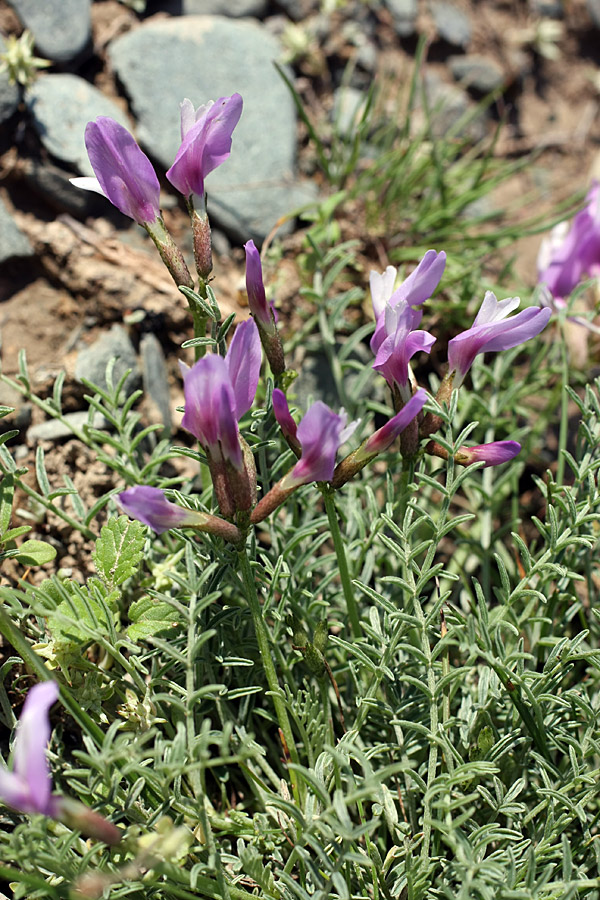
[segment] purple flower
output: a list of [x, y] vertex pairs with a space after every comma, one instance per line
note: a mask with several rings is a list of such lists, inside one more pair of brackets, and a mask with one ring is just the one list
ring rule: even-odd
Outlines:
[[214, 461], [224, 458], [238, 469], [243, 469], [242, 451], [239, 443], [238, 420], [251, 407], [256, 391], [260, 372], [261, 358], [260, 340], [256, 323], [251, 318], [237, 327], [225, 359], [215, 354], [206, 355], [190, 369], [182, 365], [182, 372], [184, 381], [185, 411], [182, 421], [182, 427], [195, 436]]
[[373, 368], [383, 376], [391, 387], [397, 386], [403, 399], [407, 402], [411, 395], [409, 380], [409, 361], [417, 351], [429, 352], [436, 339], [425, 330], [415, 330], [422, 317], [421, 311], [412, 309], [403, 299], [394, 306], [388, 303], [380, 320], [383, 323], [378, 335], [374, 335], [371, 344], [376, 356]]
[[376, 354], [385, 336], [384, 329], [384, 314], [388, 304], [393, 308], [404, 302], [410, 307], [419, 306], [432, 295], [442, 277], [446, 262], [446, 255], [444, 251], [438, 253], [432, 249], [427, 251], [425, 255], [416, 268], [394, 292], [393, 288], [397, 273], [393, 266], [388, 266], [382, 276], [372, 270], [370, 277], [370, 282], [373, 308], [376, 321], [376, 328], [371, 343], [371, 349]]
[[389, 448], [395, 439], [421, 411], [427, 399], [427, 392], [420, 387], [402, 409], [383, 426], [371, 435], [364, 444], [357, 452], [357, 459], [361, 459], [382, 453]]
[[46, 748], [50, 738], [49, 709], [58, 698], [59, 688], [55, 681], [46, 681], [33, 686], [28, 693], [17, 728], [17, 734], [14, 746], [14, 770], [10, 772], [0, 764], [0, 800], [16, 810], [27, 814], [38, 813], [56, 818], [60, 811], [60, 798], [52, 795], [52, 782], [46, 755]]
[[483, 352], [495, 352], [513, 348], [539, 334], [547, 324], [552, 310], [532, 307], [526, 309], [511, 318], [506, 317], [521, 304], [519, 298], [508, 298], [499, 302], [492, 292], [488, 291], [471, 328], [450, 340], [448, 347], [449, 373], [456, 372], [453, 383], [455, 388], [460, 385], [477, 355]]
[[195, 111], [192, 102], [187, 99], [181, 104], [181, 133], [182, 141], [173, 164], [166, 174], [167, 178], [176, 189], [186, 197], [194, 194], [203, 199], [205, 193], [204, 182], [206, 176], [225, 161], [230, 156], [233, 131], [241, 116], [243, 102], [240, 94], [234, 93], [231, 97], [221, 98], [215, 102], [211, 101]]
[[150, 161], [127, 130], [112, 118], [101, 116], [86, 126], [85, 141], [89, 159], [96, 176], [70, 179], [75, 186], [102, 194], [122, 212], [143, 226], [153, 225], [159, 217], [159, 184], [156, 174]]
[[291, 441], [297, 444], [297, 426], [290, 412], [285, 394], [279, 388], [273, 390], [272, 398], [274, 415], [279, 425], [286, 440]]
[[520, 452], [521, 446], [517, 441], [504, 441], [492, 442], [487, 444], [470, 447], [462, 447], [455, 453], [455, 460], [463, 465], [468, 465], [482, 461], [485, 463], [484, 468], [498, 465], [511, 460], [517, 456]]
[[595, 180], [586, 197], [586, 206], [575, 216], [570, 229], [565, 221], [560, 223], [553, 229], [550, 238], [543, 241], [538, 258], [538, 280], [547, 286], [556, 301], [564, 300], [586, 276], [600, 276], [600, 184]]
[[263, 281], [260, 255], [253, 241], [249, 240], [244, 246], [246, 257], [246, 286], [250, 310], [255, 319], [265, 328], [272, 329], [274, 324], [271, 308], [267, 303]]
[[185, 526], [203, 525], [208, 517], [204, 513], [183, 508], [167, 500], [162, 490], [148, 486], [136, 486], [118, 494], [116, 500], [125, 513], [132, 518], [140, 521], [149, 527], [158, 534], [173, 528]]
[[358, 425], [358, 421], [347, 424], [347, 415], [343, 410], [338, 416], [323, 401], [317, 401], [307, 411], [297, 428], [297, 439], [301, 448], [301, 456], [295, 466], [279, 483], [285, 491], [313, 481], [330, 481], [333, 475], [336, 455], [339, 448], [351, 435]]

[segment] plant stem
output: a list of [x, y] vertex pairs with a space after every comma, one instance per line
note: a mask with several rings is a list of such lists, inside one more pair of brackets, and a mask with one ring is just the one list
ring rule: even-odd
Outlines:
[[559, 438], [556, 482], [559, 486], [563, 484], [565, 464], [565, 453], [568, 435], [568, 405], [569, 397], [566, 388], [569, 382], [569, 373], [568, 350], [564, 332], [564, 328], [561, 327], [561, 410], [559, 432]]
[[427, 661], [427, 685], [431, 696], [430, 703], [430, 733], [429, 754], [427, 776], [427, 788], [424, 795], [423, 818], [423, 839], [421, 856], [424, 863], [428, 864], [431, 840], [432, 823], [431, 802], [431, 791], [436, 775], [438, 755], [438, 747], [436, 739], [438, 728], [438, 709], [435, 695], [436, 689], [436, 682], [430, 645], [427, 630], [426, 618], [421, 605], [416, 594], [414, 598], [414, 607], [416, 616], [419, 620], [421, 628], [421, 645], [422, 651]]
[[327, 487], [323, 487], [322, 492], [338, 564], [347, 611], [353, 635], [356, 639], [362, 636], [362, 631], [358, 606], [355, 598], [348, 566], [345, 548], [340, 529], [332, 490]]
[[[245, 547], [238, 551], [239, 562], [247, 601], [251, 612], [260, 654], [269, 689], [273, 696], [273, 701], [280, 730], [293, 764], [299, 765], [299, 757], [286, 707], [281, 697], [281, 692], [271, 651], [270, 642], [257, 591], [255, 581], [247, 551]], [[297, 776], [294, 771], [290, 769], [290, 775], [294, 796], [299, 800]]]

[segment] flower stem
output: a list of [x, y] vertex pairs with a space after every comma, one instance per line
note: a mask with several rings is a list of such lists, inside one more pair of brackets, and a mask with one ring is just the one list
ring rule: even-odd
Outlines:
[[362, 631], [359, 612], [352, 585], [345, 548], [340, 529], [332, 490], [327, 487], [323, 487], [322, 492], [338, 564], [347, 611], [353, 635], [356, 639], [362, 636]]
[[[260, 654], [269, 689], [273, 696], [273, 702], [278, 723], [281, 734], [292, 763], [299, 766], [299, 757], [286, 707], [283, 701], [271, 650], [269, 637], [257, 591], [255, 581], [247, 551], [245, 547], [238, 551], [238, 558], [247, 601], [251, 612]], [[294, 796], [299, 800], [298, 783], [296, 773], [290, 769], [290, 775]]]
[[560, 487], [563, 483], [565, 466], [565, 452], [567, 443], [568, 431], [568, 406], [569, 396], [566, 388], [569, 382], [569, 365], [567, 345], [564, 332], [564, 328], [561, 328], [561, 389], [561, 411], [559, 431], [559, 438], [556, 482]]

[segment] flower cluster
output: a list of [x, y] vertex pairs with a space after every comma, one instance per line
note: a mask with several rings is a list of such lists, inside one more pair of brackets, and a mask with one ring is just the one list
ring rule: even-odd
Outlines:
[[[424, 303], [432, 297], [445, 271], [446, 253], [428, 250], [413, 272], [397, 286], [398, 272], [390, 265], [383, 274], [371, 272], [370, 280], [375, 326], [371, 342], [375, 369], [389, 385], [395, 412], [388, 422], [337, 463], [338, 451], [353, 435], [359, 422], [348, 423], [346, 411], [336, 412], [319, 400], [310, 407], [297, 425], [290, 411], [284, 387], [289, 382], [274, 304], [267, 301], [259, 252], [252, 239], [245, 243], [247, 292], [251, 318], [237, 326], [227, 352], [205, 352], [207, 315], [213, 319], [212, 347], [223, 351], [222, 337], [217, 339], [218, 309], [207, 280], [212, 267], [209, 226], [205, 205], [205, 178], [230, 155], [233, 131], [242, 113], [242, 100], [238, 93], [195, 109], [188, 99], [181, 104], [181, 145], [165, 177], [184, 197], [191, 216], [199, 286], [197, 295], [183, 258], [167, 234], [160, 215], [158, 178], [149, 160], [122, 125], [101, 117], [86, 128], [86, 143], [96, 179], [74, 179], [76, 185], [99, 191], [150, 232], [173, 276], [197, 306], [193, 306], [197, 361], [193, 367], [181, 366], [186, 404], [181, 426], [194, 436], [206, 455], [220, 516], [174, 504], [157, 488], [137, 485], [119, 494], [120, 507], [158, 532], [183, 527], [214, 533], [237, 544], [242, 541], [249, 526], [262, 521], [302, 485], [317, 481], [323, 490], [337, 490], [400, 437], [400, 455], [413, 458], [427, 440], [426, 452], [448, 457], [445, 448], [430, 439], [442, 422], [431, 412], [423, 413], [428, 394], [416, 385], [410, 362], [420, 352], [430, 353], [436, 338], [421, 327]], [[516, 297], [501, 301], [488, 291], [472, 326], [448, 342], [448, 370], [436, 398], [441, 404], [460, 386], [478, 354], [513, 348], [540, 333], [550, 318], [550, 309], [528, 308], [513, 315], [520, 302]], [[254, 455], [240, 432], [239, 423], [254, 403], [262, 362], [262, 347], [273, 375], [272, 410], [281, 432], [298, 461], [258, 502]], [[570, 246], [580, 241], [577, 272], [591, 271], [597, 260], [597, 235], [598, 195], [597, 186], [588, 206], [575, 221]], [[514, 440], [458, 449], [454, 457], [459, 464], [497, 465], [513, 458], [521, 448]], [[555, 285], [569, 280], [554, 274], [552, 261], [545, 280]]]

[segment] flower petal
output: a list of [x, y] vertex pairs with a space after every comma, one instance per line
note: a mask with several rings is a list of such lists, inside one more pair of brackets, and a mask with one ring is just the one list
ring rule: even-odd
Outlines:
[[253, 319], [248, 319], [238, 325], [232, 339], [225, 358], [233, 391], [235, 396], [236, 414], [238, 421], [251, 407], [255, 397], [259, 379], [262, 359], [260, 338], [257, 326]]
[[52, 785], [46, 753], [47, 746], [50, 738], [49, 710], [59, 696], [59, 685], [53, 681], [46, 681], [34, 685], [29, 691], [18, 723], [14, 751], [14, 774], [27, 785], [32, 808], [41, 813], [48, 814], [49, 803]]

